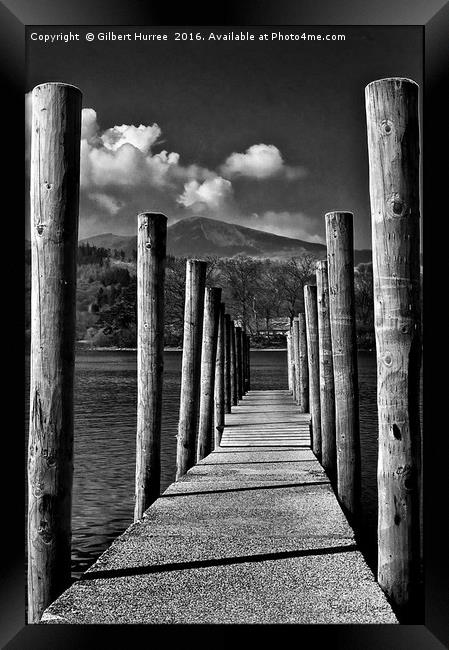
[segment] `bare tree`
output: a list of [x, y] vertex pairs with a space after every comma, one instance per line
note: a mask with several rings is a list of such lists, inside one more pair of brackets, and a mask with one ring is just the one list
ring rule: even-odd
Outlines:
[[284, 283], [282, 290], [287, 311], [291, 324], [296, 315], [304, 307], [304, 284], [315, 283], [315, 276], [316, 258], [310, 255], [305, 255], [300, 258], [291, 258], [288, 262], [284, 263], [283, 270]]

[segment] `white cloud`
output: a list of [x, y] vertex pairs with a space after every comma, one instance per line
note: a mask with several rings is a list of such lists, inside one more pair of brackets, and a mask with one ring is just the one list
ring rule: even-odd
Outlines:
[[278, 211], [267, 211], [260, 214], [256, 213], [252, 214], [247, 224], [250, 227], [280, 235], [310, 242], [324, 244], [326, 239], [317, 233], [317, 225], [321, 225], [314, 219], [300, 212]]
[[184, 192], [177, 199], [178, 203], [188, 208], [202, 209], [207, 208], [214, 210], [220, 209], [232, 195], [232, 186], [230, 181], [218, 176], [206, 180], [201, 184], [195, 180], [190, 181], [184, 185]]
[[174, 194], [182, 192], [182, 187], [185, 182], [192, 180], [203, 181], [207, 178], [216, 176], [215, 173], [198, 165], [182, 166], [179, 153], [165, 150], [155, 153], [152, 148], [158, 143], [162, 132], [160, 127], [155, 123], [150, 126], [141, 125], [137, 126], [124, 124], [101, 131], [98, 123], [96, 111], [86, 107], [82, 112], [81, 161], [81, 187], [88, 189], [115, 186], [133, 188], [145, 187], [145, 193], [150, 188], [170, 188]]
[[115, 126], [106, 130], [101, 136], [101, 140], [106, 148], [113, 151], [117, 151], [123, 144], [130, 144], [139, 150], [144, 154], [148, 154], [151, 148], [158, 140], [161, 134], [161, 128], [155, 123], [150, 126], [139, 125], [138, 127], [131, 125], [127, 125]]
[[232, 153], [221, 167], [221, 173], [226, 177], [231, 178], [237, 176], [244, 176], [261, 180], [278, 176], [282, 176], [289, 180], [293, 180], [304, 176], [304, 170], [299, 167], [292, 167], [285, 164], [278, 148], [273, 145], [268, 145], [261, 143], [249, 147], [245, 153]]
[[99, 193], [92, 193], [87, 196], [92, 200], [95, 201], [98, 205], [106, 210], [109, 214], [114, 215], [119, 211], [122, 206], [121, 202], [117, 200], [113, 197], [107, 194]]

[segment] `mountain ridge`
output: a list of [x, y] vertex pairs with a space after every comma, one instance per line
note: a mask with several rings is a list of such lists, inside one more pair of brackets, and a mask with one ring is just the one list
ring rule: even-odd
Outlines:
[[[180, 220], [170, 225], [167, 230], [167, 252], [178, 257], [206, 256], [233, 257], [239, 255], [244, 255], [257, 258], [264, 257], [275, 259], [287, 259], [308, 254], [318, 258], [326, 255], [326, 248], [324, 244], [309, 242], [223, 221], [197, 216]], [[100, 247], [111, 249], [123, 250], [128, 257], [137, 249], [137, 235], [116, 235], [112, 233], [104, 233], [79, 240], [79, 244], [86, 243]], [[371, 261], [372, 252], [368, 249], [354, 250], [355, 264]]]

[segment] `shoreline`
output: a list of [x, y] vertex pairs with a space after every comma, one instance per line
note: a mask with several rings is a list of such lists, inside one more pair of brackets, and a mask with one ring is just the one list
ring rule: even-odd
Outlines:
[[[137, 347], [102, 346], [89, 346], [88, 342], [81, 341], [77, 341], [75, 349], [93, 351], [91, 352], [100, 351], [123, 352], [137, 352]], [[250, 352], [268, 352], [287, 351], [287, 347], [277, 348], [250, 348]], [[164, 352], [182, 352], [182, 347], [164, 347]], [[375, 353], [374, 349], [358, 348], [357, 353]]]

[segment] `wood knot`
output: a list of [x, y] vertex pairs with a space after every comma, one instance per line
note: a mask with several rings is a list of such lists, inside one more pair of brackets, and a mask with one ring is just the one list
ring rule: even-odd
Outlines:
[[383, 361], [386, 366], [389, 367], [392, 365], [392, 358], [390, 353], [386, 353], [383, 357]]
[[390, 198], [388, 202], [390, 215], [394, 217], [401, 217], [405, 215], [407, 211], [407, 205], [401, 196], [397, 193], [393, 193]]
[[145, 248], [149, 250], [152, 248], [152, 241], [150, 240], [148, 240], [145, 245]]
[[36, 227], [37, 232], [40, 237], [43, 234], [45, 226], [45, 224], [38, 224]]
[[393, 123], [390, 119], [386, 119], [381, 122], [381, 123], [380, 127], [383, 134], [389, 136], [393, 131]]

